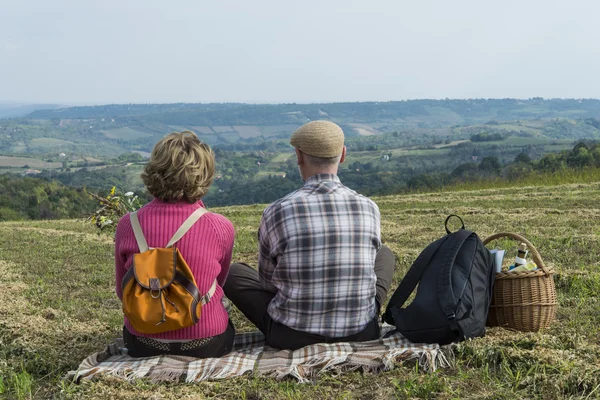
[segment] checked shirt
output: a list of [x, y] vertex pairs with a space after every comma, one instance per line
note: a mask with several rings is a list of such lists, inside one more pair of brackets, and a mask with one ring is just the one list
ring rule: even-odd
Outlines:
[[376, 278], [374, 267], [376, 254], [381, 245], [380, 232], [380, 214], [377, 205], [369, 199], [344, 186], [336, 175], [321, 174], [310, 177], [302, 188], [269, 205], [264, 211], [258, 232], [259, 246], [259, 279], [264, 288], [277, 293], [267, 308], [272, 319], [296, 330], [329, 337], [345, 337], [361, 332], [375, 316]]

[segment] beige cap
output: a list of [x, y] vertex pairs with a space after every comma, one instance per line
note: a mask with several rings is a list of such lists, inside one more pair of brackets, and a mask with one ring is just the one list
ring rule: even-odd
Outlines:
[[292, 134], [290, 141], [291, 145], [304, 153], [317, 157], [328, 158], [339, 156], [342, 152], [344, 144], [344, 134], [341, 128], [336, 124], [332, 122], [319, 120], [320, 121], [312, 121], [303, 125]]

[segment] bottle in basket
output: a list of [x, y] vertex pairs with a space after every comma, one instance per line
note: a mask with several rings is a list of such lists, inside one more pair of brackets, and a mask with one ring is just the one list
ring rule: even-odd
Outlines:
[[525, 258], [528, 252], [527, 249], [527, 245], [524, 243], [520, 243], [518, 247], [518, 251], [515, 260], [514, 268], [516, 268], [522, 265], [525, 265], [527, 262]]

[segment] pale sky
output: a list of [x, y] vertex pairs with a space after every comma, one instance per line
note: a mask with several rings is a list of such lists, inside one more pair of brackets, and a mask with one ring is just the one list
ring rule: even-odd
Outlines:
[[594, 0], [435, 0], [363, 0], [240, 0], [0, 0], [0, 101], [40, 102], [80, 104], [172, 102], [248, 102], [253, 103], [363, 101], [381, 101], [423, 98], [459, 98], [600, 97], [600, 1]]

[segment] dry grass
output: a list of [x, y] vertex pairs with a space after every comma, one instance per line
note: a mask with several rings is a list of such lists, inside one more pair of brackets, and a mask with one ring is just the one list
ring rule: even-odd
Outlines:
[[[429, 243], [442, 235], [445, 216], [450, 213], [462, 215], [468, 227], [484, 237], [498, 231], [512, 231], [524, 235], [536, 245], [547, 262], [559, 271], [556, 279], [560, 304], [557, 323], [542, 333], [517, 333], [494, 327], [485, 338], [465, 342], [456, 348], [454, 367], [429, 374], [418, 371], [414, 364], [399, 366], [396, 370], [380, 374], [350, 373], [339, 376], [323, 376], [314, 384], [302, 385], [290, 380], [279, 381], [257, 377], [245, 377], [232, 380], [199, 384], [152, 384], [145, 382], [128, 383], [109, 378], [77, 385], [61, 381], [61, 377], [90, 353], [99, 350], [119, 334], [121, 326], [120, 306], [114, 293], [112, 239], [95, 235], [94, 228], [79, 221], [43, 221], [0, 224], [0, 398], [144, 398], [153, 399], [226, 398], [265, 399], [387, 398], [600, 398], [600, 204], [600, 183], [539, 186], [382, 197], [375, 199], [381, 208], [383, 240], [397, 255], [396, 285], [420, 251]], [[236, 261], [256, 263], [256, 233], [263, 205], [217, 209], [235, 223], [237, 233], [234, 255]], [[243, 331], [252, 327], [235, 311], [231, 317]], [[515, 244], [504, 240], [502, 246], [514, 252]]]

